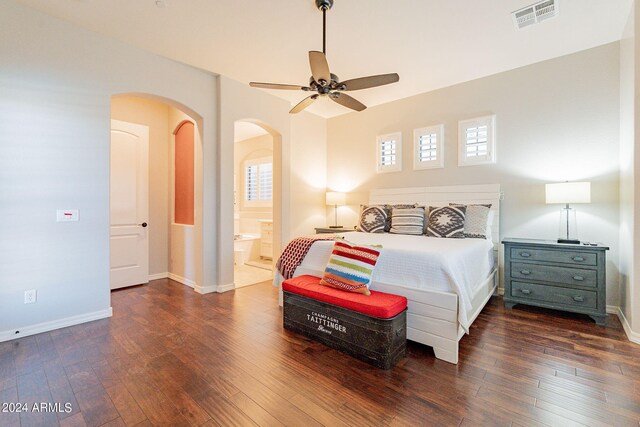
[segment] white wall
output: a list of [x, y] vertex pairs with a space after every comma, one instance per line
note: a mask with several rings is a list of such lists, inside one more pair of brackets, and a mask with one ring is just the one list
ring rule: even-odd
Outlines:
[[620, 282], [621, 310], [626, 320], [623, 324], [629, 335], [640, 341], [640, 285], [638, 281], [640, 277], [640, 219], [636, 216], [640, 209], [640, 186], [636, 185], [637, 177], [636, 169], [640, 166], [640, 151], [636, 147], [640, 135], [638, 131], [640, 124], [640, 45], [637, 41], [636, 33], [640, 27], [640, 9], [638, 1], [634, 1], [620, 44], [620, 201]]
[[[289, 238], [314, 233], [313, 227], [322, 227], [326, 225], [325, 220], [326, 211], [325, 202], [325, 196], [327, 177], [327, 120], [305, 112], [291, 116], [291, 141], [290, 156], [292, 164], [291, 168], [290, 185], [291, 199], [289, 204], [290, 214], [290, 223]], [[321, 102], [331, 102], [324, 98]]]
[[220, 166], [219, 175], [220, 183], [218, 199], [221, 207], [219, 227], [220, 231], [218, 243], [220, 255], [217, 259], [220, 271], [219, 282], [222, 290], [233, 289], [233, 189], [234, 123], [239, 120], [250, 121], [265, 127], [273, 137], [274, 165], [274, 187], [279, 187], [281, 191], [275, 191], [273, 211], [274, 227], [273, 253], [280, 253], [281, 247], [297, 234], [311, 232], [309, 225], [317, 218], [324, 220], [324, 195], [326, 171], [326, 157], [325, 120], [305, 112], [289, 116], [290, 103], [262, 91], [221, 76], [220, 81]]
[[636, 171], [640, 170], [640, 149], [638, 148], [640, 144], [640, 45], [637, 35], [640, 30], [640, 1], [635, 0], [632, 10], [634, 34], [634, 53], [635, 71], [634, 98], [635, 102], [634, 111], [635, 121], [634, 119], [633, 156], [634, 160], [633, 171], [634, 169], [633, 188], [634, 195], [633, 224], [633, 240], [634, 244], [632, 261], [633, 269], [632, 281], [633, 297], [632, 304], [634, 313], [632, 327], [633, 337], [636, 342], [640, 343], [640, 215], [640, 189], [639, 180], [640, 174]]
[[[607, 304], [618, 305], [619, 225], [618, 193], [619, 173], [619, 51], [616, 43], [367, 109], [360, 113], [351, 113], [328, 120], [328, 187], [341, 191], [366, 192], [373, 188], [493, 183], [501, 184], [505, 197], [501, 207], [501, 236], [555, 239], [558, 234], [560, 205], [545, 205], [544, 183], [587, 180], [592, 182], [592, 204], [577, 205], [579, 236], [582, 240], [601, 242], [611, 247], [608, 256]], [[481, 116], [496, 113], [497, 165], [457, 167], [457, 125], [459, 120]], [[445, 124], [445, 168], [413, 171], [413, 129], [440, 123]], [[401, 130], [403, 138], [403, 172], [376, 174], [376, 136]], [[341, 224], [349, 226], [356, 224], [358, 206], [354, 206], [349, 210], [341, 210]]]
[[148, 219], [149, 251], [149, 276], [164, 275], [168, 272], [169, 246], [169, 129], [168, 121], [169, 106], [163, 103], [143, 98], [131, 96], [114, 96], [111, 101], [111, 115], [113, 119], [141, 124], [149, 127], [149, 215]]
[[[0, 269], [3, 280], [0, 296], [0, 340], [11, 338], [16, 329], [24, 335], [53, 327], [110, 315], [109, 268], [109, 140], [111, 95], [123, 93], [143, 93], [156, 95], [192, 109], [194, 116], [199, 114], [204, 136], [204, 157], [210, 166], [217, 162], [217, 85], [215, 76], [125, 45], [6, 0], [0, 3], [0, 179], [0, 215], [4, 218], [0, 227]], [[218, 257], [215, 242], [217, 176], [214, 165], [203, 172], [202, 184], [205, 193], [202, 252], [210, 261]], [[55, 223], [55, 210], [60, 209], [80, 209], [80, 221], [75, 223]], [[201, 270], [202, 285], [215, 284], [217, 273], [215, 263], [209, 261], [207, 271]], [[23, 305], [23, 292], [29, 289], [38, 289], [38, 302], [30, 305]]]

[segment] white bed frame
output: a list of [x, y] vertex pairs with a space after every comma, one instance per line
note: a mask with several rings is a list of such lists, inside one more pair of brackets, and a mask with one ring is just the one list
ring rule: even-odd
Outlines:
[[[388, 284], [376, 283], [375, 290], [406, 296], [408, 300], [407, 323], [407, 339], [433, 347], [436, 358], [452, 363], [458, 364], [458, 343], [464, 334], [464, 330], [458, 321], [458, 296], [452, 292], [433, 291], [408, 288], [400, 284]], [[496, 267], [487, 279], [477, 289], [471, 299], [473, 310], [468, 316], [470, 324], [474, 321], [490, 298], [496, 291], [499, 279], [498, 264], [500, 248], [499, 235], [500, 211], [500, 201], [502, 197], [499, 184], [432, 187], [396, 188], [374, 190], [370, 191], [369, 204], [393, 204], [416, 203], [422, 206], [446, 206], [449, 202], [471, 204], [492, 204], [491, 209], [494, 213], [491, 227]]]

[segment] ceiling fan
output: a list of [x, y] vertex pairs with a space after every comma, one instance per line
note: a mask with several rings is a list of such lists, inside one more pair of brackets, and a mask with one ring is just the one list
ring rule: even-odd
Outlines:
[[309, 51], [309, 59], [312, 75], [307, 86], [254, 82], [250, 82], [250, 86], [259, 88], [289, 90], [300, 90], [317, 93], [305, 98], [291, 109], [289, 113], [298, 113], [310, 105], [319, 97], [328, 97], [335, 102], [356, 111], [363, 111], [367, 107], [354, 98], [342, 92], [371, 88], [397, 82], [400, 76], [396, 73], [386, 74], [357, 78], [341, 82], [335, 74], [330, 73], [326, 55], [326, 13], [333, 5], [333, 0], [315, 0], [315, 4], [323, 14], [323, 51]]

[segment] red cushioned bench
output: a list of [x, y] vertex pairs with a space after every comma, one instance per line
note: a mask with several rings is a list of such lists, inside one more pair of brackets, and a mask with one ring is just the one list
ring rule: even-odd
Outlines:
[[285, 280], [282, 286], [284, 295], [283, 314], [285, 328], [309, 337], [326, 345], [383, 369], [390, 369], [406, 354], [406, 313], [407, 299], [402, 296], [373, 291], [369, 296], [344, 291], [319, 284], [320, 278], [308, 274]]

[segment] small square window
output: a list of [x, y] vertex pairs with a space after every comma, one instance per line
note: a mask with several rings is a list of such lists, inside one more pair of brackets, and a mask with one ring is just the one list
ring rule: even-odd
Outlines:
[[495, 119], [495, 115], [460, 121], [458, 130], [459, 146], [459, 151], [458, 166], [465, 166], [496, 163]]
[[397, 132], [392, 134], [382, 135], [377, 137], [377, 173], [392, 172], [402, 171], [402, 136], [400, 132]]
[[414, 169], [423, 169], [440, 168], [444, 167], [444, 140], [443, 142], [444, 128], [443, 124], [434, 126], [427, 127], [414, 130]]

